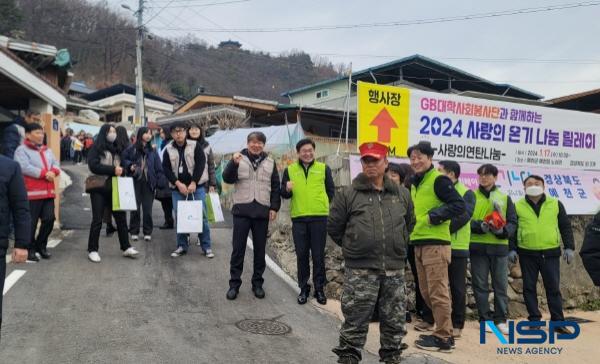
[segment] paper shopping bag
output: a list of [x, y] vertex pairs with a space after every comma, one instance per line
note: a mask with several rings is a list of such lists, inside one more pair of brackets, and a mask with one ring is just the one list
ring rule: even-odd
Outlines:
[[203, 208], [202, 201], [198, 200], [180, 200], [177, 204], [177, 233], [181, 234], [188, 233], [202, 233], [203, 221]]
[[113, 211], [137, 211], [137, 206], [133, 178], [127, 177], [112, 177], [112, 207]]
[[208, 220], [212, 223], [217, 222], [224, 222], [224, 218], [220, 201], [219, 195], [216, 193], [209, 193], [206, 199]]

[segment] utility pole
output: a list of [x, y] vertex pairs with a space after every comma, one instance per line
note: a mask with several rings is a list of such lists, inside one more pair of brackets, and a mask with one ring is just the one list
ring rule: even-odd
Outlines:
[[142, 65], [142, 50], [144, 35], [143, 17], [144, 5], [144, 0], [139, 0], [139, 3], [137, 13], [137, 27], [136, 50], [136, 68], [135, 72], [136, 80], [136, 103], [134, 120], [134, 124], [146, 126], [145, 110], [144, 99]]
[[[347, 99], [348, 101], [346, 106], [347, 106], [345, 111], [346, 113], [346, 124], [345, 137], [346, 151], [348, 151], [349, 132], [350, 120], [350, 102], [351, 98], [352, 82], [352, 63], [351, 61], [348, 77], [348, 94]], [[357, 96], [357, 101], [358, 99], [358, 94]]]

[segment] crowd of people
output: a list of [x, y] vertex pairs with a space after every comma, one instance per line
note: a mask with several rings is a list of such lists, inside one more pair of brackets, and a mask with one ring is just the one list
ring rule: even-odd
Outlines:
[[60, 154], [61, 162], [67, 161], [71, 161], [76, 164], [81, 164], [87, 162], [88, 154], [94, 143], [94, 137], [91, 133], [87, 133], [82, 130], [75, 136], [73, 129], [67, 128], [61, 136], [60, 147]]
[[[537, 278], [541, 273], [552, 321], [564, 321], [560, 288], [560, 258], [570, 265], [574, 258], [574, 234], [562, 202], [545, 194], [544, 178], [531, 174], [523, 180], [525, 197], [515, 202], [497, 187], [498, 167], [485, 163], [477, 170], [479, 186], [472, 191], [460, 182], [461, 165], [448, 159], [433, 163], [434, 150], [427, 141], [408, 147], [409, 164], [389, 163], [387, 146], [375, 142], [360, 145], [361, 171], [348, 186], [336, 190], [330, 167], [315, 159], [316, 144], [310, 139], [302, 139], [296, 144], [297, 160], [284, 168], [281, 178], [275, 161], [265, 150], [267, 137], [256, 130], [247, 136], [247, 147], [234, 154], [222, 172], [223, 181], [233, 186], [233, 225], [228, 300], [235, 300], [240, 293], [247, 242], [251, 232], [253, 251], [252, 293], [260, 300], [266, 296], [264, 287], [265, 255], [269, 222], [276, 219], [282, 199], [289, 199], [293, 241], [297, 257], [298, 305], [306, 304], [312, 291], [317, 303], [326, 305], [325, 249], [327, 234], [343, 251], [345, 277], [341, 302], [344, 319], [335, 349], [341, 363], [359, 363], [370, 323], [377, 315], [381, 337], [380, 360], [388, 364], [400, 362], [407, 321], [412, 321], [405, 289], [405, 267], [409, 264], [416, 283], [415, 330], [424, 332], [414, 343], [419, 349], [452, 353], [465, 325], [466, 279], [469, 264], [479, 321], [493, 321], [501, 333], [507, 334], [508, 302], [507, 289], [509, 264], [519, 264], [523, 273], [523, 298], [531, 321], [541, 321], [536, 289]], [[131, 243], [141, 239], [150, 243], [154, 228], [152, 213], [154, 199], [160, 200], [166, 222], [159, 229], [176, 229], [178, 202], [190, 199], [203, 201], [203, 226], [196, 243], [208, 259], [215, 257], [206, 207], [207, 194], [217, 192], [214, 155], [201, 127], [175, 121], [167, 132], [140, 127], [131, 139], [124, 127], [105, 123], [89, 144], [83, 132], [73, 139], [72, 131], [65, 132], [69, 142], [61, 143], [61, 154], [73, 155], [75, 164], [86, 159], [90, 173], [84, 185], [91, 201], [92, 218], [88, 241], [88, 260], [100, 264], [99, 241], [104, 223], [109, 236], [116, 232], [124, 258], [136, 258], [140, 253]], [[12, 138], [19, 135], [18, 146], [9, 143], [0, 159], [0, 275], [4, 277], [9, 232], [14, 231], [13, 262], [50, 260], [47, 243], [54, 224], [55, 180], [60, 174], [59, 162], [44, 142], [45, 133], [35, 113], [31, 113], [8, 134]], [[137, 208], [127, 221], [127, 212], [112, 209], [112, 177], [132, 177]], [[172, 258], [185, 256], [195, 236], [176, 233]], [[489, 306], [490, 280], [494, 306]], [[569, 328], [556, 327], [560, 333], [569, 334]]]
[[[398, 165], [387, 161], [387, 146], [376, 143], [363, 144], [360, 148], [362, 172], [334, 198], [329, 214], [327, 229], [333, 241], [342, 247], [345, 264], [345, 279], [341, 303], [345, 320], [340, 331], [339, 345], [333, 349], [341, 363], [359, 363], [372, 315], [378, 313], [381, 337], [380, 361], [387, 363], [399, 363], [402, 350], [407, 346], [401, 342], [406, 333], [405, 322], [412, 317], [406, 310], [404, 283], [405, 258], [409, 262], [416, 282], [416, 322], [414, 329], [423, 333], [414, 343], [417, 348], [448, 353], [453, 351], [464, 327], [466, 306], [466, 275], [469, 262], [479, 321], [492, 321], [502, 334], [508, 335], [508, 266], [518, 262], [523, 273], [523, 298], [529, 314], [528, 320], [537, 323], [542, 319], [537, 300], [536, 283], [541, 273], [552, 321], [564, 321], [560, 288], [560, 256], [568, 265], [574, 260], [574, 242], [572, 229], [563, 204], [544, 193], [544, 178], [531, 174], [523, 180], [525, 197], [515, 203], [496, 186], [498, 168], [491, 164], [484, 164], [478, 168], [479, 187], [471, 191], [459, 181], [460, 164], [447, 159], [439, 162], [437, 168], [433, 164], [434, 150], [428, 142], [421, 142], [407, 149], [410, 164]], [[495, 309], [490, 309], [488, 280], [491, 280]], [[568, 328], [559, 326], [554, 329], [560, 334], [572, 334]], [[490, 326], [486, 324], [486, 332], [492, 332]]]

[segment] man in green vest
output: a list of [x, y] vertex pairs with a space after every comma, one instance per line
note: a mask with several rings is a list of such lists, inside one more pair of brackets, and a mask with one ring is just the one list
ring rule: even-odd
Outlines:
[[473, 212], [475, 204], [475, 194], [457, 179], [460, 177], [461, 170], [460, 165], [454, 161], [445, 160], [438, 163], [438, 171], [450, 178], [455, 188], [465, 202], [465, 211], [461, 214], [453, 217], [450, 222], [451, 244], [451, 262], [448, 268], [449, 281], [452, 304], [452, 310], [451, 317], [453, 328], [453, 338], [460, 338], [464, 327], [466, 311], [466, 275], [469, 256], [470, 228], [470, 222]]
[[451, 218], [463, 214], [465, 209], [464, 201], [455, 188], [451, 180], [434, 169], [432, 162], [434, 151], [429, 142], [421, 142], [410, 147], [407, 152], [415, 174], [412, 181], [411, 192], [414, 208], [416, 221], [409, 242], [415, 246], [415, 259], [420, 290], [427, 306], [431, 308], [436, 325], [432, 335], [421, 335], [415, 344], [418, 348], [431, 351], [452, 352], [454, 348], [454, 339], [452, 335], [451, 308], [451, 302], [449, 291], [448, 265], [451, 261], [451, 239], [450, 228]]
[[[507, 293], [508, 277], [508, 266], [509, 238], [514, 235], [517, 223], [515, 208], [510, 197], [499, 190], [496, 185], [498, 170], [493, 164], [484, 164], [478, 168], [479, 187], [475, 192], [476, 202], [471, 222], [471, 243], [469, 248], [471, 265], [472, 284], [480, 321], [493, 321], [502, 333], [508, 334], [508, 327], [506, 323], [508, 311], [508, 297]], [[489, 296], [488, 278], [490, 274], [494, 296], [494, 312], [492, 313], [488, 300]], [[504, 226], [491, 225], [486, 219], [495, 213], [496, 216], [500, 215]], [[486, 331], [491, 332], [491, 328], [486, 324]]]
[[330, 168], [323, 163], [315, 161], [315, 142], [307, 138], [299, 141], [296, 145], [296, 150], [299, 158], [298, 162], [293, 163], [286, 168], [283, 174], [281, 186], [281, 196], [285, 199], [291, 199], [290, 206], [290, 213], [292, 220], [292, 231], [297, 259], [297, 274], [300, 293], [297, 300], [299, 304], [306, 304], [311, 289], [308, 283], [310, 275], [310, 258], [312, 254], [313, 272], [313, 282], [315, 290], [315, 297], [318, 303], [323, 305], [327, 302], [324, 290], [326, 280], [325, 273], [325, 248], [327, 233], [327, 217], [329, 213], [329, 205], [334, 196], [335, 188]]
[[[539, 274], [541, 274], [552, 321], [564, 321], [560, 288], [560, 260], [561, 252], [560, 243], [561, 237], [564, 247], [563, 259], [569, 264], [574, 260], [574, 239], [571, 224], [563, 204], [556, 199], [544, 194], [544, 181], [542, 177], [535, 175], [530, 175], [524, 181], [525, 197], [515, 203], [518, 220], [518, 226], [515, 238], [511, 240], [511, 251], [508, 256], [512, 263], [516, 263], [518, 251], [519, 261], [523, 276], [523, 295], [529, 316], [528, 321], [540, 321], [542, 317], [538, 307], [536, 287]], [[565, 327], [560, 327], [555, 330], [560, 333], [572, 333]]]

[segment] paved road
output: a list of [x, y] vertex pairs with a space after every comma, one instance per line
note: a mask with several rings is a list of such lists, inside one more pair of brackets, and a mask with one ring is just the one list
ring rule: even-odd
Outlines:
[[[336, 359], [330, 349], [336, 344], [339, 322], [308, 305], [300, 306], [295, 303], [295, 294], [287, 285], [268, 270], [265, 274], [266, 299], [255, 299], [250, 290], [251, 265], [246, 264], [240, 296], [234, 301], [226, 300], [231, 231], [226, 224], [212, 230], [216, 259], [210, 260], [201, 255], [200, 249], [194, 245], [187, 256], [175, 259], [169, 256], [175, 245], [174, 231], [155, 230], [152, 243], [135, 243], [141, 254], [139, 259], [131, 260], [121, 256], [116, 238], [102, 238], [100, 248], [102, 263], [93, 265], [86, 257], [88, 227], [91, 217], [88, 198], [81, 196], [85, 167], [65, 167], [72, 175], [74, 184], [66, 192], [63, 204], [62, 221], [65, 228], [74, 230], [52, 252], [54, 257], [49, 261], [17, 266], [9, 265], [8, 274], [17, 268], [27, 271], [4, 297], [5, 304], [2, 343], [0, 349], [0, 363], [312, 363], [334, 363]], [[242, 331], [235, 324], [246, 319], [276, 320], [290, 327], [292, 332], [282, 335], [259, 335]], [[161, 210], [155, 204], [155, 223], [162, 224]], [[377, 363], [377, 357], [367, 354], [364, 363]], [[406, 362], [433, 362], [426, 358], [414, 357]]]

